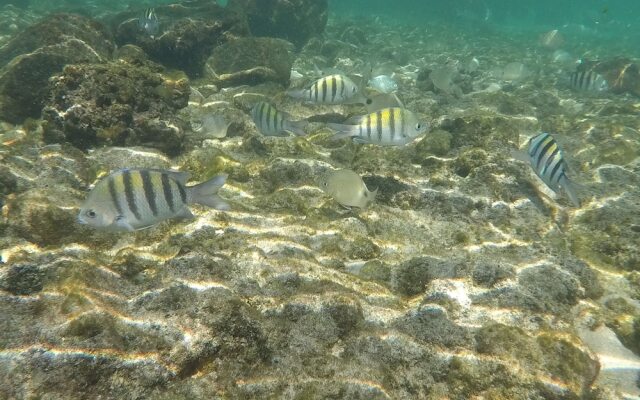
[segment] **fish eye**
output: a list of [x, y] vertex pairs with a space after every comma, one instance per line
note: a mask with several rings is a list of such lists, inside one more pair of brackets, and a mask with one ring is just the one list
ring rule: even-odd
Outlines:
[[87, 211], [86, 211], [85, 215], [89, 217], [90, 218], [95, 218], [96, 216], [96, 212], [93, 210], [89, 210]]
[[420, 130], [422, 128], [422, 124], [419, 122], [418, 122], [415, 127], [416, 130]]
[[357, 91], [357, 87], [354, 86], [352, 90], [352, 93], [356, 93]]

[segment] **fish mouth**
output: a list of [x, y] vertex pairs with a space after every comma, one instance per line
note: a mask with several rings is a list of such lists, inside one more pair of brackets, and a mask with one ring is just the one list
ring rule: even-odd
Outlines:
[[84, 220], [83, 220], [81, 216], [78, 216], [76, 220], [77, 222], [78, 223], [82, 225], [87, 225], [87, 222]]

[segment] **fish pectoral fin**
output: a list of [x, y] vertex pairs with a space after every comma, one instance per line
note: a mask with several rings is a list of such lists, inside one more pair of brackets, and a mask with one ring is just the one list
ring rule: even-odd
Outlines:
[[127, 222], [123, 215], [119, 215], [117, 216], [116, 216], [112, 224], [113, 226], [118, 228], [120, 230], [125, 230], [130, 232], [135, 231], [135, 229], [132, 225]]

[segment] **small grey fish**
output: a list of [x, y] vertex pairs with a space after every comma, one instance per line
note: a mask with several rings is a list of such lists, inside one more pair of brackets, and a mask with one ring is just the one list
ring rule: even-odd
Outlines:
[[391, 93], [395, 92], [398, 88], [398, 84], [390, 76], [386, 75], [378, 75], [368, 81], [368, 86], [382, 93]]
[[361, 177], [352, 170], [344, 169], [331, 171], [323, 175], [320, 180], [320, 188], [326, 193], [333, 197], [337, 202], [346, 207], [352, 207], [365, 208], [375, 200], [378, 190], [369, 191]]
[[[580, 202], [576, 194], [572, 183], [566, 175], [566, 163], [564, 159], [562, 151], [555, 140], [550, 134], [545, 132], [533, 137], [529, 140], [526, 159], [522, 161], [528, 161], [537, 175], [548, 187], [557, 193], [559, 188], [563, 188], [570, 200], [576, 207], [580, 207]], [[514, 153], [518, 159], [518, 154]]]
[[217, 194], [218, 189], [224, 185], [227, 175], [219, 175], [203, 183], [189, 187], [185, 185], [190, 173], [165, 170], [147, 169], [122, 169], [112, 173], [98, 182], [90, 193], [81, 208], [78, 218], [79, 223], [88, 225], [97, 229], [117, 231], [132, 231], [147, 228], [167, 219], [176, 218], [193, 218], [188, 205], [196, 203], [225, 211], [230, 207]]
[[286, 113], [279, 111], [273, 106], [266, 102], [259, 102], [254, 105], [251, 111], [252, 118], [256, 126], [261, 133], [266, 136], [278, 136], [290, 132], [300, 136], [307, 135], [303, 128], [307, 125], [307, 121], [292, 121]]
[[138, 25], [139, 29], [145, 31], [153, 39], [159, 31], [160, 24], [158, 19], [153, 8], [147, 8], [144, 12], [142, 16], [138, 20]]
[[409, 143], [428, 129], [429, 125], [419, 120], [415, 114], [408, 110], [398, 107], [391, 107], [379, 110], [363, 116], [359, 116], [351, 120], [352, 123], [342, 124], [326, 124], [329, 128], [338, 132], [335, 137], [339, 138], [350, 137], [354, 137], [354, 141], [361, 143], [367, 143], [392, 146], [400, 146]]
[[602, 75], [590, 69], [589, 70], [577, 71], [570, 74], [569, 82], [571, 87], [576, 90], [582, 91], [597, 92], [601, 92], [606, 91], [609, 87], [607, 82]]
[[360, 94], [358, 86], [348, 77], [340, 74], [334, 74], [318, 79], [308, 89], [295, 90], [291, 90], [287, 92], [289, 96], [307, 101], [307, 102], [325, 104], [342, 104], [363, 103], [367, 100]]

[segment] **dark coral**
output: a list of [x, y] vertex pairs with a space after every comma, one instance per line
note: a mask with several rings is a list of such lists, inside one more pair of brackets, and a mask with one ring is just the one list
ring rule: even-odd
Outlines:
[[116, 20], [123, 21], [116, 28], [116, 41], [119, 45], [134, 44], [143, 49], [151, 59], [168, 67], [182, 70], [192, 77], [201, 76], [206, 61], [215, 47], [234, 37], [248, 36], [249, 32], [246, 17], [243, 12], [223, 8], [211, 1], [190, 1], [178, 4], [156, 7], [155, 11], [160, 23], [160, 32], [154, 38], [138, 27], [137, 13], [129, 12], [118, 15]]
[[247, 10], [251, 32], [254, 36], [265, 36], [282, 38], [293, 43], [300, 48], [312, 37], [322, 34], [325, 28], [328, 17], [328, 0], [241, 0], [236, 2]]
[[57, 14], [49, 17], [22, 32], [6, 45], [0, 48], [0, 65], [8, 63], [0, 72], [0, 118], [13, 123], [21, 123], [25, 118], [39, 118], [47, 93], [47, 82], [50, 77], [62, 70], [65, 65], [77, 63], [100, 62], [111, 55], [114, 47], [109, 34], [102, 25], [88, 18], [69, 14]]
[[187, 105], [190, 91], [187, 78], [172, 80], [160, 75], [161, 67], [149, 62], [143, 66], [129, 64], [125, 62], [114, 62], [106, 64], [68, 65], [61, 74], [52, 82], [50, 99], [43, 113], [46, 122], [44, 134], [45, 140], [50, 143], [67, 141], [83, 150], [102, 145], [122, 146], [141, 145], [157, 148], [171, 155], [177, 155], [182, 149], [183, 130], [174, 115], [176, 111]]

